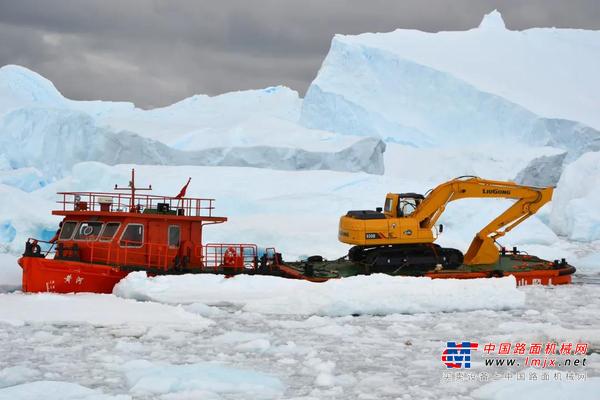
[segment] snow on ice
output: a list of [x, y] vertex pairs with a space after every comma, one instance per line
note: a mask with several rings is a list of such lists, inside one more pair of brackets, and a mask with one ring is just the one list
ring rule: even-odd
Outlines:
[[114, 294], [126, 298], [157, 301], [172, 304], [202, 303], [208, 305], [217, 305], [227, 303], [242, 307], [244, 311], [272, 314], [342, 316], [366, 314], [383, 315], [399, 313], [445, 312], [483, 309], [498, 310], [523, 307], [525, 295], [516, 289], [516, 281], [513, 277], [479, 280], [433, 280], [429, 278], [404, 277], [400, 278], [381, 274], [354, 277], [317, 283], [266, 276], [239, 276], [229, 279], [219, 275], [194, 275], [147, 277], [143, 271], [130, 274], [115, 287]]
[[11, 254], [4, 253], [0, 253], [0, 293], [4, 292], [17, 290], [21, 289], [21, 284], [22, 278], [21, 269], [17, 262], [17, 257]]
[[0, 388], [12, 386], [30, 381], [35, 378], [39, 377], [39, 371], [34, 369], [22, 366], [14, 366], [12, 367], [8, 367], [0, 370]]
[[[269, 314], [245, 310], [234, 303], [207, 306], [196, 302], [181, 307], [190, 314], [196, 311], [213, 322], [198, 329], [189, 323], [165, 324], [161, 311], [153, 322], [151, 312], [141, 321], [130, 323], [116, 317], [113, 323], [90, 323], [74, 318], [60, 322], [51, 317], [22, 317], [23, 324], [0, 324], [0, 346], [3, 350], [0, 368], [0, 383], [34, 385], [39, 381], [66, 382], [96, 391], [106, 396], [131, 396], [135, 398], [210, 398], [243, 399], [249, 397], [237, 387], [248, 387], [257, 398], [310, 398], [325, 399], [348, 398], [465, 398], [497, 398], [498, 387], [475, 381], [444, 383], [441, 376], [446, 370], [440, 359], [446, 341], [467, 338], [479, 343], [528, 341], [587, 342], [594, 350], [600, 346], [600, 321], [594, 317], [600, 304], [600, 296], [594, 285], [572, 285], [561, 287], [527, 287], [516, 289], [526, 298], [522, 307], [499, 310], [484, 309], [467, 311], [400, 313], [338, 317], [289, 314]], [[585, 362], [588, 381], [581, 383], [564, 381], [560, 387], [551, 386], [569, 399], [571, 393], [594, 396], [597, 389], [596, 377], [600, 374], [600, 356], [593, 350]], [[84, 299], [98, 298], [98, 304], [112, 296], [115, 312], [119, 315], [122, 302], [134, 302], [109, 295], [83, 295]], [[11, 307], [19, 309], [19, 301], [29, 304], [35, 296], [12, 295]], [[7, 393], [27, 393], [27, 387], [10, 386]], [[164, 306], [172, 318], [177, 318], [178, 307]], [[279, 299], [293, 309], [297, 297]], [[364, 290], [375, 296], [379, 295], [365, 282]], [[490, 368], [490, 373], [505, 372], [503, 368]], [[479, 362], [473, 366], [473, 371], [482, 372]], [[520, 393], [532, 395], [528, 385]], [[78, 299], [79, 295], [54, 297]], [[134, 317], [140, 310], [126, 310]], [[9, 304], [5, 303], [0, 308], [3, 313]], [[45, 308], [39, 311], [47, 314], [52, 311]], [[189, 293], [180, 293], [183, 301]], [[514, 373], [528, 370], [515, 368]], [[251, 291], [250, 298], [259, 294]]]
[[[579, 400], [596, 400], [600, 391], [600, 378], [589, 378], [586, 383], [576, 382], [548, 381], [541, 381], [528, 382], [515, 380], [509, 384], [505, 382], [493, 382], [475, 390], [472, 394], [476, 399], [489, 400], [493, 400], [512, 399], [513, 400], [537, 398], [547, 400], [578, 399]], [[527, 377], [532, 373], [536, 376], [540, 375], [540, 371], [533, 369], [523, 371]]]
[[185, 324], [196, 329], [203, 329], [212, 322], [200, 316], [186, 311], [182, 308], [159, 304], [152, 302], [139, 302], [122, 299], [109, 295], [80, 294], [76, 295], [39, 294], [24, 296], [19, 293], [5, 293], [0, 295], [0, 321], [10, 324], [19, 325], [36, 322], [53, 323], [88, 323], [101, 326], [130, 323], [134, 324], [153, 324], [162, 325]]
[[219, 398], [218, 394], [236, 393], [245, 397], [256, 399], [279, 398], [284, 390], [284, 386], [280, 380], [272, 376], [254, 371], [228, 367], [213, 363], [204, 363], [177, 365], [173, 365], [165, 363], [152, 363], [145, 360], [134, 360], [126, 363], [123, 367], [130, 390], [135, 395], [155, 395], [186, 392], [186, 397], [207, 398]]
[[55, 381], [33, 381], [35, 382], [25, 383], [0, 389], [0, 399], [5, 400], [36, 400], [40, 399], [51, 400], [129, 400], [132, 398], [128, 395], [119, 395], [115, 396], [105, 395], [100, 391], [94, 390], [74, 383]]

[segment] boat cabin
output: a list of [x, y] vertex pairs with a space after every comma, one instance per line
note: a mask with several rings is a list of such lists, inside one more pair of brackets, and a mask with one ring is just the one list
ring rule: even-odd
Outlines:
[[128, 188], [116, 187], [114, 193], [92, 192], [60, 192], [59, 209], [52, 211], [53, 215], [64, 216], [53, 242], [55, 249], [54, 259], [115, 266], [122, 270], [145, 270], [154, 272], [203, 270], [209, 268], [215, 269], [224, 265], [243, 267], [245, 263], [255, 263], [257, 249], [255, 245], [245, 244], [215, 244], [203, 245], [203, 226], [226, 222], [227, 218], [213, 215], [215, 199], [185, 197], [186, 185], [178, 195], [173, 197], [137, 193], [151, 188], [135, 188], [135, 171], [132, 171], [132, 178]]

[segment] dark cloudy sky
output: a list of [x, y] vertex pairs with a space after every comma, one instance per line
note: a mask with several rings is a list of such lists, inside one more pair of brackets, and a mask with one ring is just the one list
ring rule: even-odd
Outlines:
[[0, 0], [0, 64], [21, 64], [51, 79], [63, 94], [74, 99], [128, 100], [144, 107], [165, 105], [196, 93], [217, 94], [228, 91], [284, 84], [303, 93], [317, 72], [334, 34], [390, 31], [399, 28], [414, 28], [429, 31], [468, 29], [477, 26], [484, 14], [496, 8], [503, 14], [507, 26], [511, 29], [545, 26], [600, 29], [600, 0], [433, 0], [397, 1], [312, 0], [298, 1], [276, 0], [153, 1], [127, 0]]

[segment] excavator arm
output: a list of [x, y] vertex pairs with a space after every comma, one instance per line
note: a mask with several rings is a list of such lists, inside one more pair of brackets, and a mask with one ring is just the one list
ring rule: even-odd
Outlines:
[[552, 198], [553, 191], [552, 187], [541, 188], [521, 185], [511, 182], [487, 180], [476, 177], [466, 177], [455, 179], [442, 184], [431, 191], [418, 206], [411, 216], [417, 220], [421, 229], [430, 229], [434, 226], [449, 202], [465, 198], [504, 198], [517, 200], [513, 205], [477, 233], [464, 257], [465, 265], [490, 264], [497, 262], [498, 258], [498, 249], [495, 245], [495, 240], [504, 235], [536, 212]]

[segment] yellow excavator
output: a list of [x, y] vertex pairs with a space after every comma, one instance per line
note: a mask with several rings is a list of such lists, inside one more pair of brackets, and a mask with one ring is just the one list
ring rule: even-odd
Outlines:
[[[469, 176], [454, 179], [439, 185], [425, 195], [414, 193], [387, 193], [384, 207], [373, 210], [354, 210], [341, 217], [339, 227], [339, 240], [344, 243], [354, 245], [349, 251], [347, 259], [371, 265], [373, 272], [385, 272], [390, 269], [424, 269], [437, 268], [452, 269], [464, 265], [490, 265], [498, 262], [500, 248], [496, 244], [496, 240], [504, 235], [536, 212], [552, 198], [553, 187], [542, 188], [522, 185], [511, 182], [489, 180]], [[464, 256], [458, 249], [444, 248], [434, 243], [439, 233], [443, 232], [443, 226], [436, 227], [436, 223], [449, 202], [467, 198], [503, 198], [516, 200], [507, 210], [488, 224], [476, 235]]]

